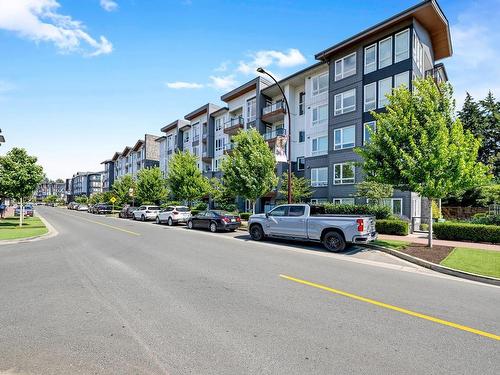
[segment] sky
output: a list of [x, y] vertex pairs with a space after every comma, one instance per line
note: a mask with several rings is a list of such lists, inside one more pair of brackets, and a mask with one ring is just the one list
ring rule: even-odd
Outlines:
[[[68, 178], [78, 171], [103, 170], [101, 163], [128, 145], [132, 145], [146, 133], [160, 135], [160, 127], [209, 102], [220, 104], [222, 94], [254, 77], [256, 66], [263, 66], [280, 78], [315, 63], [314, 54], [415, 4], [418, 0], [338, 0], [292, 1], [222, 0], [218, 1], [188, 0], [0, 0], [0, 128], [7, 141], [0, 146], [0, 156], [13, 147], [22, 147], [37, 158], [50, 179]], [[444, 61], [460, 107], [467, 90], [475, 98], [483, 98], [490, 89], [496, 97], [500, 97], [500, 29], [497, 24], [500, 17], [500, 0], [440, 0], [439, 4], [450, 22], [454, 55]]]

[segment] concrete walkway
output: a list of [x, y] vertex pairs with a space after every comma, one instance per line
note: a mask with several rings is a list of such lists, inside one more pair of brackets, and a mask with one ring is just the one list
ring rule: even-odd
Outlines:
[[[484, 243], [467, 242], [442, 240], [434, 239], [433, 244], [437, 245], [477, 249], [500, 251], [500, 245], [496, 245]], [[418, 233], [414, 233], [407, 236], [387, 235], [380, 234], [378, 238], [381, 240], [395, 240], [404, 241], [421, 244], [427, 244], [428, 241], [427, 234]]]

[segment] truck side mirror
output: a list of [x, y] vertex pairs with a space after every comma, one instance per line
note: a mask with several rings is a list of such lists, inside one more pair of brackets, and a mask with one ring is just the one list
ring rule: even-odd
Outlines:
[[268, 218], [269, 218], [269, 213], [267, 213], [269, 212], [265, 213], [265, 217]]

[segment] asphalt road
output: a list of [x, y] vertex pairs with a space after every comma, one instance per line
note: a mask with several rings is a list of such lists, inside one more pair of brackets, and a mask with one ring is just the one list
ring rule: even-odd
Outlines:
[[[55, 208], [42, 207], [38, 210], [59, 232], [58, 236], [38, 242], [0, 246], [0, 374], [218, 374], [500, 374], [500, 342], [493, 335], [500, 335], [500, 288], [411, 270], [394, 263], [374, 263], [344, 255], [329, 255], [314, 247], [271, 242], [257, 243], [248, 240], [245, 234], [218, 234], [103, 217]], [[314, 283], [307, 285], [279, 275], [284, 275]]]

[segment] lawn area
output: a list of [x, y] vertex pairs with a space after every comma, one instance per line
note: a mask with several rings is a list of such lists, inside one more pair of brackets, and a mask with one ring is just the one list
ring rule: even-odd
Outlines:
[[444, 266], [456, 269], [481, 275], [490, 276], [500, 278], [500, 252], [494, 251], [463, 248], [455, 248], [440, 264]]
[[372, 243], [379, 246], [386, 247], [391, 249], [400, 250], [404, 248], [410, 244], [409, 242], [397, 240], [377, 240]]
[[19, 228], [19, 217], [12, 218], [0, 219], [0, 240], [8, 240], [25, 238], [37, 236], [44, 234], [48, 232], [48, 230], [43, 223], [38, 217], [26, 218], [23, 223], [23, 227]]

